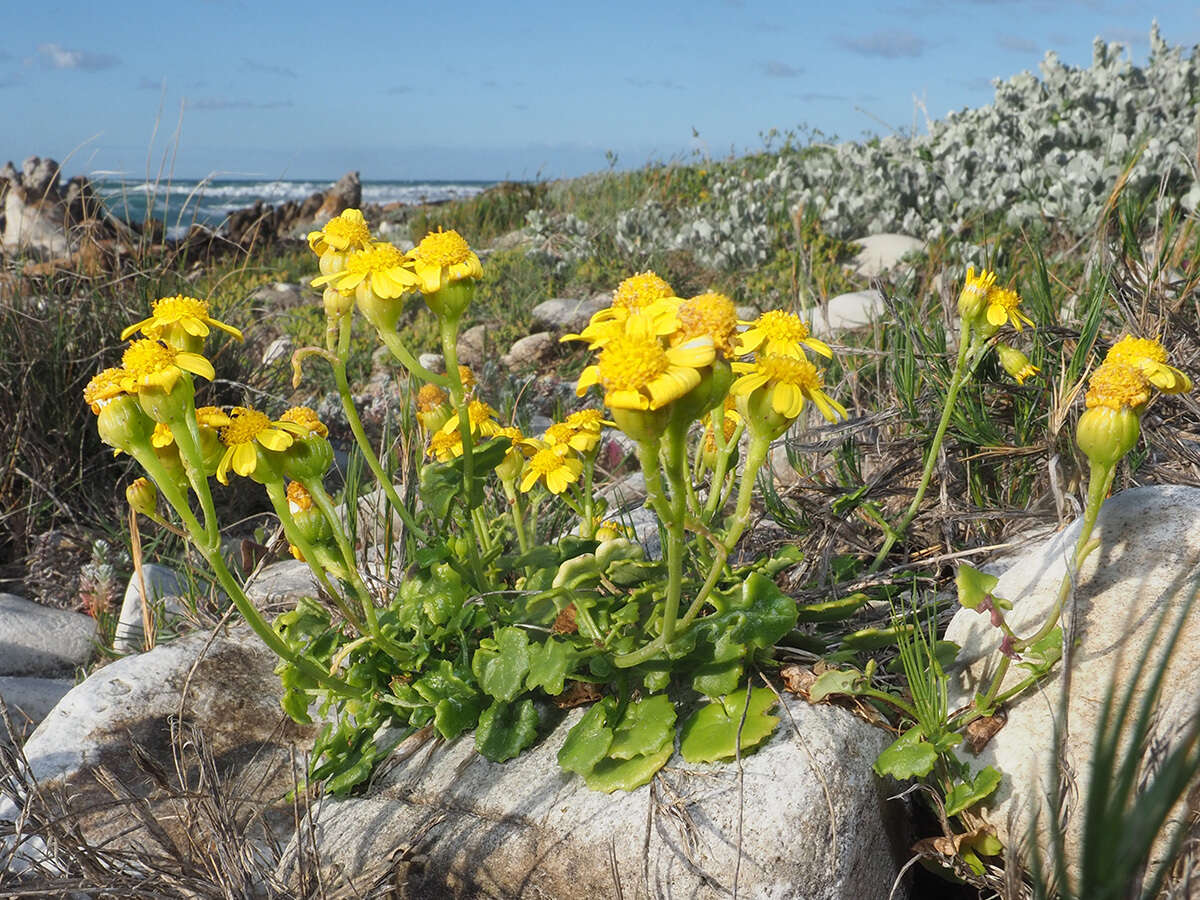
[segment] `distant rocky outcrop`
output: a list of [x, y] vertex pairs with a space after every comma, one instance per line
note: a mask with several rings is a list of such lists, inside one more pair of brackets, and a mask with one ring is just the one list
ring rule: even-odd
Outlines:
[[298, 228], [324, 222], [347, 209], [361, 207], [362, 199], [361, 181], [357, 170], [346, 173], [326, 192], [315, 192], [303, 201], [290, 201], [277, 205], [264, 204], [261, 200], [252, 206], [231, 212], [222, 230], [223, 238], [244, 248], [294, 237]]

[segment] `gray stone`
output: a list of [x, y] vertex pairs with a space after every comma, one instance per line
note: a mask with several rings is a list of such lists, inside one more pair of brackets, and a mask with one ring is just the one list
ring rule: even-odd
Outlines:
[[752, 321], [758, 318], [760, 314], [759, 310], [755, 307], [750, 305], [740, 305], [735, 308], [735, 314], [740, 321]]
[[[1135, 674], [1157, 658], [1162, 638], [1149, 651], [1145, 646], [1160, 614], [1167, 613], [1169, 622], [1196, 591], [1200, 567], [1200, 488], [1178, 486], [1154, 486], [1125, 490], [1106, 501], [1093, 534], [1100, 542], [1079, 573], [1075, 595], [1075, 627], [1071, 636], [1072, 660], [1065, 754], [1075, 782], [1066, 832], [1068, 856], [1074, 858], [1082, 825], [1081, 803], [1087, 792], [1098, 714], [1113, 678], [1119, 697]], [[1004, 781], [982, 814], [1007, 845], [1025, 837], [1040, 809], [1043, 823], [1056, 818], [1043, 810], [1054, 767], [1054, 722], [1059, 719], [1064, 670], [1061, 661], [1041, 684], [1008, 704], [1006, 724], [975, 757], [966, 757], [975, 770], [991, 764], [1004, 773]], [[1017, 634], [1026, 637], [1039, 629], [1055, 599], [1081, 526], [1079, 520], [1056, 536], [1030, 548], [1004, 570], [993, 593], [1014, 603], [1006, 619]], [[1158, 719], [1152, 740], [1156, 756], [1165, 754], [1200, 704], [1195, 672], [1200, 666], [1200, 604], [1188, 611], [1179, 643], [1165, 677]], [[949, 700], [951, 709], [970, 703], [976, 691], [985, 690], [998, 663], [999, 633], [986, 615], [964, 609], [956, 613], [944, 636], [962, 646]], [[1014, 665], [1003, 683], [1008, 686], [1025, 671]]]
[[84, 665], [92, 656], [96, 634], [96, 622], [87, 615], [43, 606], [12, 594], [0, 593], [0, 675], [52, 675], [72, 672], [76, 667]]
[[4, 203], [4, 229], [0, 239], [0, 246], [9, 251], [39, 251], [52, 256], [62, 256], [71, 252], [77, 244], [67, 231], [68, 217], [66, 208], [51, 198], [26, 199], [24, 190], [11, 189], [5, 192]]
[[625, 476], [602, 489], [598, 496], [607, 503], [610, 514], [641, 504], [646, 498], [646, 488], [643, 472], [639, 469]]
[[308, 565], [295, 559], [288, 559], [264, 566], [251, 581], [246, 584], [245, 595], [259, 609], [291, 608], [300, 597], [318, 597], [318, 585]]
[[[597, 793], [557, 767], [556, 755], [569, 729], [584, 712], [574, 709], [544, 741], [513, 761], [494, 765], [476, 754], [470, 737], [414, 750], [381, 777], [369, 796], [340, 800], [324, 797], [316, 811], [315, 856], [326, 871], [360, 871], [373, 860], [405, 848], [405, 858], [420, 861], [403, 874], [412, 896], [533, 897], [646, 897], [713, 898], [720, 897], [885, 900], [899, 871], [888, 822], [888, 791], [870, 769], [887, 736], [841, 708], [811, 705], [789, 697], [776, 734], [758, 751], [743, 758], [741, 779], [736, 765], [690, 765], [675, 757], [651, 784], [631, 792]], [[295, 881], [296, 843], [285, 853], [279, 877]], [[902, 885], [893, 897], [908, 896]]]
[[[3, 702], [14, 727], [18, 732], [15, 736], [19, 742], [35, 728], [74, 685], [72, 679], [10, 676], [0, 676], [0, 698]], [[0, 745], [7, 739], [0, 727]]]
[[481, 324], [467, 329], [459, 334], [456, 348], [459, 362], [474, 369], [482, 368], [488, 357], [490, 341], [488, 334], [488, 326]]
[[522, 369], [542, 363], [553, 355], [558, 345], [551, 333], [547, 331], [541, 331], [518, 339], [511, 347], [508, 353], [500, 358], [501, 364], [506, 368], [512, 370]]
[[418, 364], [427, 369], [436, 373], [445, 373], [445, 363], [444, 358], [441, 354], [433, 353], [422, 353], [417, 358]]
[[924, 251], [925, 243], [919, 239], [901, 234], [883, 233], [860, 238], [852, 241], [861, 247], [853, 262], [853, 267], [856, 273], [865, 278], [878, 277], [901, 263], [907, 255]]
[[289, 309], [312, 305], [320, 301], [319, 293], [316, 289], [308, 288], [302, 283], [276, 282], [262, 286], [255, 290], [251, 296], [251, 300], [269, 310]]
[[812, 330], [814, 335], [827, 337], [832, 336], [841, 331], [861, 328], [870, 326], [886, 308], [884, 297], [877, 291], [872, 289], [837, 295], [829, 300], [826, 305], [813, 311]]
[[274, 339], [265, 349], [262, 354], [261, 363], [264, 367], [273, 365], [282, 361], [289, 362], [293, 351], [293, 345], [291, 340], [288, 336], [284, 335]]
[[[142, 567], [142, 574], [145, 584], [145, 594], [150, 613], [155, 621], [163, 623], [164, 619], [177, 618], [185, 613], [180, 597], [183, 591], [178, 575], [168, 567], [146, 562]], [[145, 647], [145, 635], [143, 625], [143, 596], [138, 576], [135, 571], [128, 582], [114, 636], [113, 650], [122, 653], [140, 652]]]
[[595, 313], [611, 305], [611, 298], [603, 295], [591, 299], [553, 298], [535, 306], [531, 313], [534, 326], [562, 332], [579, 332], [586, 326]]

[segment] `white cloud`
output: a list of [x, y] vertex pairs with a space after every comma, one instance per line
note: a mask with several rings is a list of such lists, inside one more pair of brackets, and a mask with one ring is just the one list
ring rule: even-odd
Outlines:
[[58, 69], [96, 71], [116, 67], [120, 62], [118, 58], [109, 54], [88, 51], [67, 49], [56, 43], [42, 43], [37, 48], [51, 67]]

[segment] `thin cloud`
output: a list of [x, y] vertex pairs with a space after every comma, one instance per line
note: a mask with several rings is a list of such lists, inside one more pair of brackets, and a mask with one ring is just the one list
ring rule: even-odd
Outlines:
[[397, 85], [389, 88], [385, 91], [389, 95], [396, 95], [405, 94], [411, 92], [412, 90], [411, 86], [407, 85]]
[[112, 68], [120, 64], [120, 60], [110, 54], [68, 49], [56, 43], [42, 43], [37, 49], [52, 68], [67, 70], [97, 71]]
[[136, 89], [142, 91], [161, 91], [165, 86], [165, 79], [156, 80], [143, 76], [139, 80]]
[[771, 60], [766, 63], [764, 67], [765, 73], [768, 77], [779, 78], [793, 78], [801, 76], [805, 70], [801, 67], [796, 67], [778, 60]]
[[930, 45], [926, 39], [906, 30], [900, 29], [893, 31], [878, 31], [861, 37], [840, 39], [839, 43], [847, 49], [859, 55], [891, 59], [920, 57]]
[[253, 72], [272, 75], [294, 79], [298, 77], [296, 72], [288, 67], [272, 65], [264, 63], [248, 58], [242, 58], [241, 65], [243, 70]]
[[1040, 48], [1036, 42], [1030, 39], [1010, 34], [1000, 34], [996, 39], [999, 46], [1010, 51], [1026, 53], [1037, 52]]
[[231, 110], [263, 110], [293, 107], [293, 102], [289, 100], [283, 101], [260, 101], [214, 97], [185, 99], [185, 106], [190, 109], [208, 111]]
[[978, 76], [960, 82], [963, 86], [972, 91], [991, 91], [995, 89], [991, 79], [984, 77]]

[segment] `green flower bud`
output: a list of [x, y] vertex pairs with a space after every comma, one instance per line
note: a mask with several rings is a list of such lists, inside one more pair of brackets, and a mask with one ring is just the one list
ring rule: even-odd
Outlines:
[[135, 448], [149, 448], [151, 436], [154, 430], [155, 423], [142, 408], [136, 395], [121, 394], [106, 401], [98, 411], [97, 426], [100, 437], [106, 444], [129, 454]]
[[144, 477], [139, 477], [127, 486], [125, 493], [128, 504], [135, 512], [148, 517], [155, 517], [158, 492], [154, 484]]
[[1140, 422], [1138, 414], [1128, 407], [1113, 408], [1106, 406], [1095, 406], [1086, 410], [1079, 419], [1076, 436], [1077, 444], [1093, 467], [1111, 467], [1128, 453], [1136, 444], [1140, 431]]

